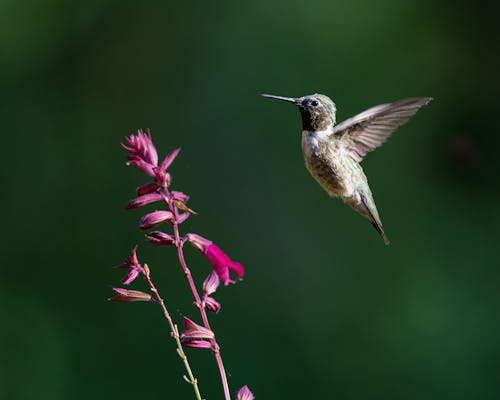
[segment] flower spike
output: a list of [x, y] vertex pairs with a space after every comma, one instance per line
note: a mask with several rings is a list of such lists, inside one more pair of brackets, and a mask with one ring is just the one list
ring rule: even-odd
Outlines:
[[[117, 287], [112, 288], [115, 293], [108, 301], [123, 302], [149, 301], [157, 304], [162, 310], [164, 318], [168, 321], [172, 338], [175, 340], [178, 353], [186, 369], [185, 380], [192, 385], [197, 400], [203, 400], [183, 347], [196, 348], [204, 348], [212, 350], [218, 368], [225, 400], [231, 400], [231, 394], [224, 365], [221, 357], [219, 344], [211, 328], [208, 316], [209, 312], [218, 313], [222, 305], [212, 296], [217, 290], [221, 281], [226, 286], [244, 275], [244, 266], [234, 261], [223, 251], [211, 241], [196, 234], [189, 234], [182, 236], [180, 232], [181, 224], [191, 216], [197, 213], [187, 206], [189, 196], [183, 192], [171, 190], [172, 176], [169, 169], [180, 152], [180, 148], [176, 148], [166, 155], [159, 164], [158, 154], [149, 131], [138, 130], [136, 134], [126, 137], [122, 146], [126, 152], [127, 164], [134, 166], [150, 177], [149, 182], [136, 188], [136, 197], [128, 202], [126, 209], [133, 209], [156, 203], [159, 209], [145, 214], [140, 221], [140, 228], [148, 231], [145, 236], [150, 243], [159, 246], [171, 245], [175, 247], [178, 260], [193, 297], [195, 306], [203, 323], [200, 325], [184, 316], [184, 328], [181, 334], [177, 325], [173, 320], [165, 302], [152, 280], [151, 272], [147, 264], [141, 264], [137, 256], [137, 245], [133, 250], [131, 255], [118, 267], [126, 270], [126, 275], [121, 279], [122, 285], [129, 285], [139, 277], [143, 278], [151, 292], [145, 292]], [[184, 247], [187, 240], [196, 250], [203, 254], [212, 266], [211, 272], [203, 282], [203, 292], [199, 291], [185, 259]], [[237, 391], [236, 400], [254, 400], [253, 396], [246, 386]], [[162, 230], [149, 230], [161, 224]]]

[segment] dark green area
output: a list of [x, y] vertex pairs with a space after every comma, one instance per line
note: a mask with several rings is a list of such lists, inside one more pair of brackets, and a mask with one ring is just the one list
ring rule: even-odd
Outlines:
[[[247, 383], [259, 399], [395, 400], [400, 399], [499, 399], [500, 375], [499, 151], [498, 3], [435, 1], [291, 1], [131, 2], [103, 0], [22, 2], [5, 0], [0, 3], [0, 81], [2, 136], [3, 237], [0, 256], [0, 398], [4, 400], [45, 399], [194, 399], [190, 386], [182, 381], [183, 370], [158, 308], [147, 304], [112, 304], [105, 302], [122, 273], [109, 267], [121, 263], [137, 242], [141, 259], [147, 262], [177, 322], [184, 314], [199, 321], [172, 249], [147, 245], [137, 227], [141, 211], [124, 212], [123, 207], [145, 179], [138, 171], [125, 167], [120, 142], [138, 128], [150, 128], [161, 155], [180, 145], [183, 150], [172, 167], [173, 187], [191, 194], [190, 206], [200, 213], [182, 227], [212, 239], [247, 268], [246, 280], [216, 293], [224, 308], [212, 319], [219, 338], [233, 391]], [[414, 96], [433, 96], [435, 100], [363, 162], [391, 245], [386, 247], [367, 221], [337, 200], [330, 200], [304, 169], [300, 145], [300, 117], [294, 107], [259, 97], [264, 92], [296, 97], [321, 91], [335, 99], [339, 121], [376, 104]], [[208, 351], [187, 351], [205, 399], [222, 399], [213, 358]], [[188, 247], [186, 257], [199, 282], [210, 270], [205, 259]]]

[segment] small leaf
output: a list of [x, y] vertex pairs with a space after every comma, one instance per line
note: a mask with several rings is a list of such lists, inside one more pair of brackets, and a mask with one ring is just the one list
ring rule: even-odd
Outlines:
[[183, 211], [189, 212], [189, 213], [197, 215], [198, 213], [186, 206], [186, 204], [179, 200], [174, 200], [173, 203], [177, 208]]

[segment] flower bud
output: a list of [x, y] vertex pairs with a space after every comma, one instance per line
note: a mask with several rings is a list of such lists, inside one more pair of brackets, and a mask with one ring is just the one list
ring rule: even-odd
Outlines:
[[140, 159], [133, 158], [126, 163], [127, 166], [134, 166], [146, 174], [153, 177], [155, 176], [154, 169], [151, 165], [147, 163]]
[[193, 321], [186, 317], [184, 317], [184, 330], [182, 334], [181, 333], [181, 338], [186, 339], [210, 339], [214, 337], [214, 333], [211, 330], [197, 324]]
[[137, 255], [137, 246], [138, 248], [137, 244], [133, 249], [131, 255], [127, 257], [126, 261], [125, 262], [121, 264], [116, 266], [115, 268], [130, 268], [134, 267], [139, 266], [139, 263]]
[[208, 296], [214, 293], [217, 289], [220, 283], [220, 280], [217, 274], [213, 269], [212, 271], [203, 282], [203, 288], [204, 294]]
[[179, 201], [183, 203], [187, 202], [189, 200], [189, 196], [181, 192], [177, 191], [172, 191], [171, 194], [173, 200], [175, 200]]
[[146, 234], [146, 237], [149, 242], [155, 245], [161, 246], [162, 245], [173, 245], [175, 241], [174, 237], [163, 232], [159, 231], [154, 231]]
[[126, 207], [126, 209], [132, 209], [144, 206], [145, 205], [155, 202], [163, 200], [163, 196], [159, 193], [148, 193], [150, 194], [145, 194], [134, 199], [129, 201], [129, 202]]
[[254, 396], [252, 392], [249, 390], [248, 386], [244, 385], [237, 393], [236, 396], [236, 400], [254, 400]]
[[182, 341], [182, 345], [183, 347], [196, 348], [206, 348], [213, 349], [213, 348], [212, 344], [208, 341], [204, 340], [198, 340], [194, 339], [196, 340], [184, 340]]
[[147, 194], [156, 192], [159, 188], [158, 184], [154, 182], [151, 182], [136, 188], [136, 193], [139, 197], [140, 196]]
[[151, 301], [151, 295], [140, 291], [133, 290], [129, 290], [121, 288], [113, 287], [112, 289], [118, 294], [113, 297], [108, 299], [109, 301], [116, 302], [126, 302], [147, 301]]
[[160, 170], [165, 171], [168, 169], [175, 159], [179, 153], [181, 149], [180, 148], [176, 148], [178, 149], [175, 149], [166, 156], [162, 162], [160, 166]]
[[151, 213], [147, 214], [141, 219], [140, 226], [141, 229], [148, 229], [158, 225], [166, 221], [170, 221], [174, 215], [169, 211], [159, 210], [161, 211], [155, 211]]
[[180, 214], [177, 219], [177, 223], [180, 224], [184, 222], [190, 215], [190, 213], [189, 212], [185, 212], [181, 214]]
[[152, 141], [151, 135], [149, 129], [147, 135], [140, 128], [136, 135], [131, 135], [128, 137], [126, 137], [127, 145], [122, 144], [122, 147], [130, 154], [129, 157], [134, 156], [140, 158], [146, 162], [152, 165], [157, 165], [158, 161], [158, 157], [156, 149]]
[[125, 285], [129, 285], [131, 283], [136, 279], [140, 272], [140, 269], [138, 268], [130, 268], [127, 273], [125, 277], [121, 280], [121, 283]]
[[221, 304], [218, 302], [213, 298], [209, 296], [208, 296], [204, 298], [204, 304], [206, 309], [214, 313], [218, 313], [219, 312], [221, 308]]

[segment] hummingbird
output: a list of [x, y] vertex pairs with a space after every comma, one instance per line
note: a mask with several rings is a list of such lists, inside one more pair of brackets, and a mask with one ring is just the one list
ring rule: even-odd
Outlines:
[[387, 245], [389, 241], [385, 233], [365, 174], [360, 164], [367, 153], [382, 145], [395, 130], [406, 122], [423, 106], [432, 101], [431, 97], [408, 98], [391, 103], [377, 105], [336, 125], [336, 105], [328, 96], [321, 94], [316, 94], [295, 98], [263, 94], [264, 97], [290, 102], [299, 108], [302, 121], [302, 150], [306, 167], [312, 176], [331, 197], [339, 197], [347, 204], [364, 217], [369, 220]]

